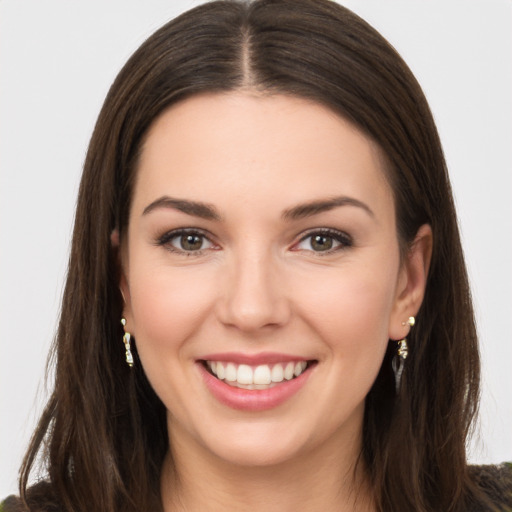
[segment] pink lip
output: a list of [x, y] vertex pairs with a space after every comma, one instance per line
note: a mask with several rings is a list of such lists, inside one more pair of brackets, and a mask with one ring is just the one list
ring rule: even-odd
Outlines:
[[[201, 374], [208, 389], [217, 400], [223, 404], [234, 409], [254, 412], [268, 410], [276, 407], [284, 403], [299, 391], [306, 383], [311, 373], [311, 368], [306, 369], [300, 376], [289, 381], [284, 381], [270, 388], [262, 390], [250, 390], [233, 387], [218, 379], [208, 372], [203, 363], [198, 362]], [[228, 362], [234, 360], [227, 358]], [[227, 355], [223, 353], [223, 358]], [[301, 359], [291, 359], [296, 361]]]
[[207, 361], [211, 361], [232, 362], [236, 364], [245, 364], [253, 366], [264, 364], [271, 364], [291, 362], [309, 361], [305, 358], [300, 356], [295, 356], [288, 354], [282, 354], [270, 352], [265, 352], [257, 354], [246, 354], [231, 352], [224, 353], [219, 353], [204, 355], [206, 356], [200, 358], [200, 360]]

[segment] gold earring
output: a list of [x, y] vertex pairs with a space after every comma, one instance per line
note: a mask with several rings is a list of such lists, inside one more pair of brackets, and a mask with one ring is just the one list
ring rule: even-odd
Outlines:
[[[126, 351], [125, 355], [127, 364], [130, 366], [128, 367], [133, 367], [134, 362], [130, 347], [131, 334], [128, 332], [126, 330], [123, 336], [123, 340], [125, 347]], [[126, 319], [122, 317], [121, 322], [122, 326], [123, 324], [123, 329], [126, 325]]]
[[407, 358], [408, 354], [408, 348], [407, 339], [405, 338], [403, 339], [398, 341], [398, 347], [397, 354], [400, 358], [404, 360]]
[[406, 322], [402, 322], [402, 326], [410, 325], [408, 326], [413, 327], [415, 324], [415, 318], [414, 316], [410, 316]]
[[408, 346], [406, 338], [397, 341], [398, 347], [397, 352], [392, 360], [392, 368], [394, 373], [395, 379], [395, 389], [397, 395], [399, 392], [402, 374], [404, 369], [405, 360], [408, 355]]
[[[397, 341], [398, 346], [396, 355], [392, 358], [392, 368], [394, 373], [395, 379], [395, 389], [396, 393], [398, 395], [400, 387], [402, 375], [404, 369], [405, 361], [408, 355], [408, 348], [407, 339], [403, 338], [402, 340]], [[412, 328], [415, 324], [415, 317], [411, 315], [406, 322], [402, 322], [402, 326], [408, 325]]]

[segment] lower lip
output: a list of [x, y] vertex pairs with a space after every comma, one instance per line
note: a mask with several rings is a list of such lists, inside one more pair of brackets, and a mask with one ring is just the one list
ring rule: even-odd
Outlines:
[[310, 366], [300, 376], [288, 381], [284, 381], [270, 388], [261, 390], [250, 390], [233, 387], [218, 379], [208, 372], [202, 363], [198, 363], [203, 378], [208, 389], [218, 401], [225, 405], [234, 409], [249, 411], [262, 411], [272, 409], [284, 403], [298, 392], [305, 384], [311, 372]]

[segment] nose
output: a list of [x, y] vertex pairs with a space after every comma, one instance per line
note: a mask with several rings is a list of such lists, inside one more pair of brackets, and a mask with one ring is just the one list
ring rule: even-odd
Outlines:
[[283, 277], [276, 263], [269, 254], [251, 252], [235, 257], [222, 277], [222, 293], [217, 305], [218, 318], [225, 325], [234, 327], [244, 332], [252, 332], [282, 326], [289, 320], [291, 310]]

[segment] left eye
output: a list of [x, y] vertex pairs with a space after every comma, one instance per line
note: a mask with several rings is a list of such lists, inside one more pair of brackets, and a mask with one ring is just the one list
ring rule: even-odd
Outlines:
[[350, 238], [341, 233], [321, 232], [314, 232], [302, 238], [299, 243], [295, 246], [296, 250], [305, 250], [319, 253], [324, 252], [331, 252], [351, 245]]

